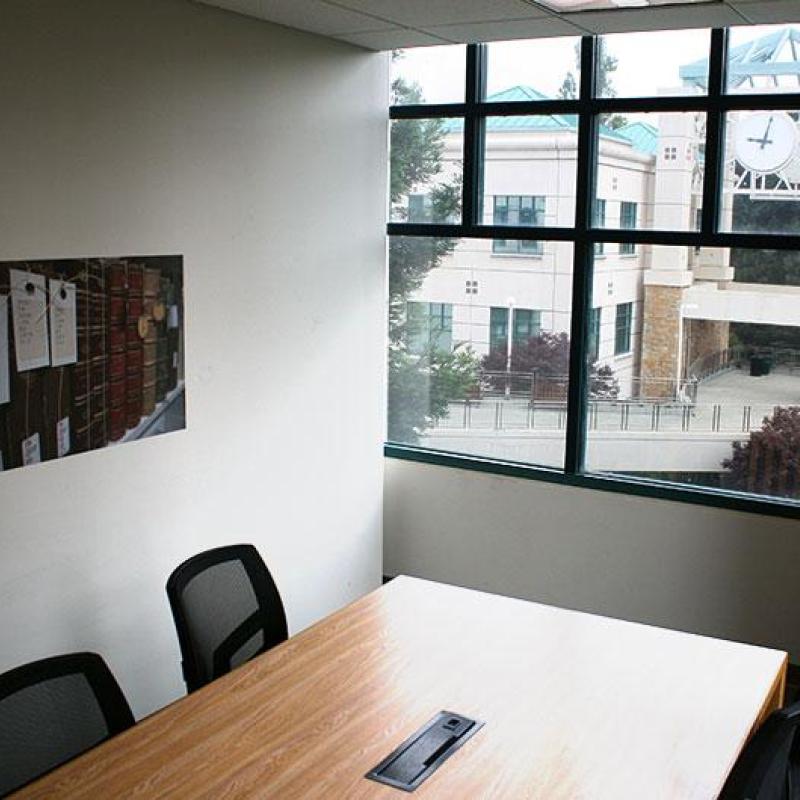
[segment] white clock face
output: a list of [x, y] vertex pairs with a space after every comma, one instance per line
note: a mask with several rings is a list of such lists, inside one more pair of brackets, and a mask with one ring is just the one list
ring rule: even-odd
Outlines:
[[753, 114], [739, 121], [737, 125], [735, 145], [736, 149], [736, 157], [742, 166], [754, 172], [765, 173], [773, 173], [786, 166], [794, 156], [797, 139], [797, 129], [793, 119], [783, 112], [764, 112]]

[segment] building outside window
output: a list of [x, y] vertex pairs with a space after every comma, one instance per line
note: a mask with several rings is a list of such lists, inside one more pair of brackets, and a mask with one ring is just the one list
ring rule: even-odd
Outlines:
[[[495, 195], [493, 199], [493, 224], [498, 225], [523, 226], [528, 227], [544, 225], [545, 215], [545, 196], [535, 196]], [[493, 252], [501, 254], [526, 254], [537, 255], [542, 253], [542, 243], [538, 241], [506, 240], [495, 239], [493, 243]]]
[[420, 355], [431, 350], [439, 352], [450, 352], [452, 348], [452, 305], [445, 303], [435, 303], [407, 302], [407, 345], [409, 352]]
[[524, 343], [529, 339], [538, 335], [541, 329], [541, 312], [537, 310], [519, 308], [513, 310], [513, 345]]
[[492, 307], [490, 310], [490, 331], [489, 348], [490, 352], [501, 351], [505, 352], [508, 346], [508, 323], [509, 309], [502, 307]]
[[602, 310], [599, 306], [591, 309], [589, 319], [589, 328], [588, 353], [590, 362], [598, 361], [600, 350], [600, 337], [601, 315]]
[[633, 304], [629, 302], [616, 305], [615, 332], [615, 355], [628, 354], [631, 350], [633, 309]]
[[[634, 230], [637, 226], [637, 204], [633, 202], [622, 201], [620, 212], [620, 227], [623, 229], [629, 229]], [[621, 255], [631, 255], [635, 253], [636, 246], [632, 243], [621, 243], [619, 251]]]
[[431, 197], [427, 194], [410, 194], [408, 198], [408, 222], [413, 223], [430, 223], [433, 218]]
[[[604, 228], [606, 225], [606, 199], [597, 198], [595, 201], [594, 216], [594, 227]], [[595, 255], [603, 255], [605, 250], [605, 246], [603, 242], [595, 242]]]

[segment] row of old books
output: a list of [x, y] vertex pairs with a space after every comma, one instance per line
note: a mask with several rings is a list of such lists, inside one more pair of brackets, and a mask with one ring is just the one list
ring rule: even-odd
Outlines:
[[[175, 276], [160, 266], [128, 260], [75, 260], [24, 265], [32, 273], [60, 279], [76, 286], [75, 318], [77, 343], [76, 363], [64, 366], [17, 371], [11, 358], [10, 402], [0, 405], [0, 470], [104, 447], [118, 440], [153, 412], [156, 406], [177, 384], [180, 337]], [[8, 285], [8, 269], [20, 269], [19, 265], [0, 264], [0, 296]], [[13, 323], [8, 318], [10, 350], [14, 352]]]

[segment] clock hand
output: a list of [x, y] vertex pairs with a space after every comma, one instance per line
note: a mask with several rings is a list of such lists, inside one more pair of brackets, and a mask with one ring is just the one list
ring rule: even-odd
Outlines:
[[764, 136], [761, 142], [761, 150], [765, 149], [766, 143], [772, 144], [772, 141], [768, 139], [771, 128], [773, 123], [774, 117], [771, 116], [768, 123]]

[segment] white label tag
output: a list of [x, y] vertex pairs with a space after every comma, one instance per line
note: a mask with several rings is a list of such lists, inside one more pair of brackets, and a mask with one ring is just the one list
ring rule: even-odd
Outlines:
[[8, 321], [8, 299], [7, 295], [0, 295], [0, 405], [10, 401], [9, 358]]
[[172, 365], [172, 369], [176, 369], [178, 365], [178, 355], [177, 351], [173, 351]]
[[22, 441], [22, 451], [23, 465], [27, 466], [41, 462], [40, 438], [38, 432]]
[[173, 329], [177, 329], [179, 326], [179, 322], [178, 305], [171, 305], [168, 312], [167, 321], [168, 328]]
[[77, 359], [76, 295], [76, 285], [52, 279], [49, 282], [50, 304], [50, 339], [52, 358], [52, 366], [57, 367], [75, 363]]
[[49, 346], [47, 328], [47, 304], [46, 281], [44, 276], [12, 269], [9, 273], [10, 279], [17, 372], [21, 372], [46, 366], [50, 364]]
[[70, 450], [70, 422], [69, 417], [66, 417], [57, 422], [56, 430], [57, 448], [57, 454], [58, 458], [61, 458], [68, 454]]

